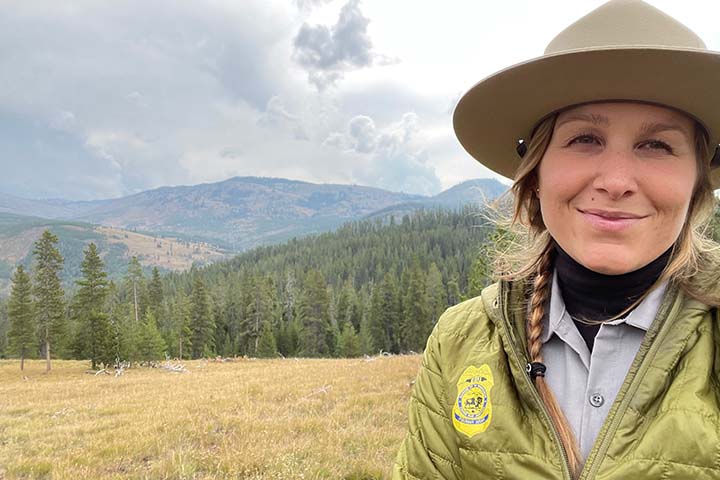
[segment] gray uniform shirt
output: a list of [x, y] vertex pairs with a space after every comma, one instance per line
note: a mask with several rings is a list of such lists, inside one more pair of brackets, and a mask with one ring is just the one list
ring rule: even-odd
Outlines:
[[656, 315], [666, 288], [666, 283], [654, 290], [629, 314], [624, 318], [601, 325], [591, 353], [566, 309], [555, 274], [553, 278], [549, 314], [545, 320], [543, 331], [543, 358], [547, 371], [545, 379], [555, 395], [575, 434], [583, 461], [586, 459], [645, 336]]

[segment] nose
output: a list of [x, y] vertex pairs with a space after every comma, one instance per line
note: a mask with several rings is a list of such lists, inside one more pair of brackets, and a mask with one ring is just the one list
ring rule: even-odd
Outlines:
[[599, 158], [597, 158], [597, 166], [593, 183], [593, 188], [604, 193], [612, 200], [617, 200], [631, 195], [636, 192], [638, 187], [636, 174], [634, 166], [634, 159], [631, 152], [627, 152], [619, 149], [608, 150]]

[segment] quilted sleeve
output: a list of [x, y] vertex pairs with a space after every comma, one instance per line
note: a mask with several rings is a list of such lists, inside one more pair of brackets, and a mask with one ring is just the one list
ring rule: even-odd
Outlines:
[[393, 471], [393, 480], [402, 480], [459, 479], [463, 478], [454, 428], [446, 408], [445, 382], [442, 373], [441, 357], [438, 327], [439, 321], [428, 340], [423, 356], [422, 366], [415, 382], [409, 405], [409, 429], [396, 458]]

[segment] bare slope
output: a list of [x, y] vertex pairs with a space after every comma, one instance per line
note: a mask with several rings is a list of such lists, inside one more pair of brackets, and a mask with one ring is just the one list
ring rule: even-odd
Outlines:
[[137, 256], [143, 266], [148, 267], [156, 266], [163, 270], [180, 271], [188, 269], [194, 264], [204, 265], [227, 257], [229, 253], [204, 242], [192, 242], [172, 237], [162, 237], [108, 227], [102, 227], [86, 223], [47, 219], [0, 213], [0, 295], [8, 293], [9, 280], [16, 265], [20, 263], [31, 266], [33, 243], [38, 240], [45, 229], [49, 229], [59, 237], [59, 249], [65, 260], [63, 278], [67, 284], [80, 277], [80, 265], [85, 247], [91, 242], [96, 243], [111, 278], [121, 276], [125, 273], [130, 257]]

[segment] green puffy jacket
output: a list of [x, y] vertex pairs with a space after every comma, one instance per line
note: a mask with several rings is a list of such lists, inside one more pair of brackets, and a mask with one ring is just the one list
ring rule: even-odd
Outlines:
[[[409, 431], [399, 451], [393, 471], [393, 479], [570, 479], [565, 455], [546, 410], [526, 372], [525, 310], [521, 285], [503, 282], [484, 289], [482, 295], [448, 309], [438, 322], [429, 338], [409, 406]], [[580, 479], [720, 479], [720, 328], [715, 309], [686, 297], [675, 288], [670, 287], [633, 363], [582, 471]]]

